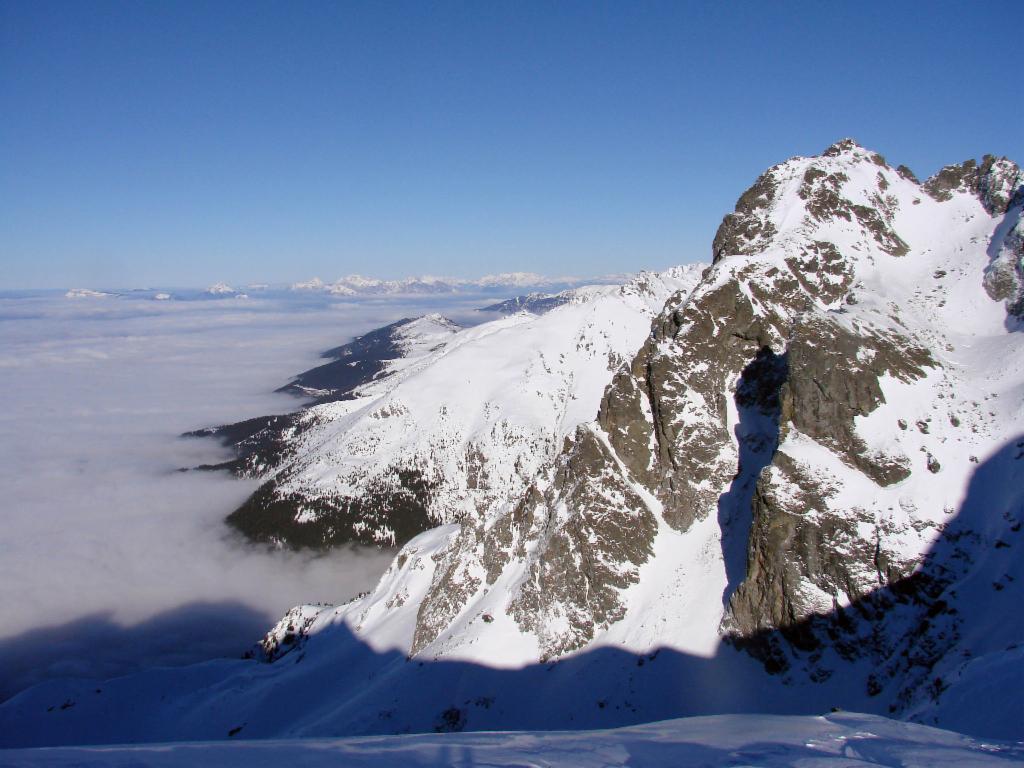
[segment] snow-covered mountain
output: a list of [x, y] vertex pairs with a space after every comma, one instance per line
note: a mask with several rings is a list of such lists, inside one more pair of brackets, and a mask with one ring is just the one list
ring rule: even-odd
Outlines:
[[524, 295], [517, 296], [482, 307], [477, 311], [500, 314], [512, 314], [523, 311], [535, 314], [541, 314], [571, 301], [576, 293], [576, 289], [569, 289], [555, 294], [535, 292]]
[[101, 684], [52, 682], [25, 692], [0, 707], [0, 731], [6, 744], [359, 734], [439, 730], [602, 728], [680, 716], [735, 712], [821, 713], [834, 706], [936, 724], [988, 737], [1024, 738], [1024, 558], [1024, 223], [1024, 175], [1014, 163], [989, 157], [946, 168], [925, 182], [848, 139], [813, 158], [792, 158], [764, 173], [725, 218], [713, 242], [713, 262], [691, 291], [626, 286], [535, 316], [519, 314], [450, 334], [438, 349], [338, 400], [309, 408], [288, 429], [280, 456], [252, 470], [267, 478], [263, 509], [283, 542], [302, 526], [332, 520], [321, 540], [402, 540], [397, 519], [428, 529], [406, 542], [374, 591], [343, 606], [300, 605], [271, 630], [253, 659], [147, 672]]
[[301, 373], [279, 391], [326, 401], [333, 401], [358, 397], [364, 385], [390, 377], [408, 368], [417, 361], [443, 348], [453, 334], [461, 330], [460, 326], [438, 314], [433, 313], [419, 318], [406, 318], [364, 335], [352, 342], [324, 352], [322, 356], [334, 361]]
[[318, 398], [321, 402], [292, 416], [252, 421], [206, 432], [235, 445], [240, 458], [227, 467], [266, 481], [229, 520], [251, 538], [296, 546], [327, 546], [353, 541], [394, 546], [440, 524], [467, 518], [485, 519], [492, 507], [516, 503], [557, 454], [565, 438], [593, 415], [613, 374], [644, 340], [654, 316], [672, 294], [687, 291], [698, 281], [701, 267], [689, 265], [662, 273], [643, 273], [624, 285], [577, 288], [561, 307], [541, 317], [525, 313], [463, 329], [437, 315], [395, 323], [324, 354], [334, 361], [300, 375], [284, 389]]

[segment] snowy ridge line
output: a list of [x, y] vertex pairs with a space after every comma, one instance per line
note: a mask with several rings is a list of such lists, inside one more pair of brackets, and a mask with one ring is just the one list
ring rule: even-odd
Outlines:
[[512, 504], [556, 455], [564, 439], [595, 412], [605, 384], [643, 340], [656, 313], [673, 293], [688, 290], [699, 279], [701, 264], [656, 273], [641, 273], [623, 285], [576, 288], [571, 299], [541, 316], [524, 311], [462, 330], [437, 314], [397, 322], [327, 353], [336, 360], [300, 375], [283, 390], [316, 397], [318, 402], [254, 435], [224, 427], [219, 434], [235, 445], [240, 458], [224, 467], [264, 480], [264, 484], [229, 520], [250, 538], [283, 546], [331, 546], [351, 541], [389, 546], [400, 545], [431, 526], [468, 517], [484, 517], [486, 507]]

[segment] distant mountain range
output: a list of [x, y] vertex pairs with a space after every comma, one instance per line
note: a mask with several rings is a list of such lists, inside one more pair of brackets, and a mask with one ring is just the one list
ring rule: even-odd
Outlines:
[[308, 293], [336, 297], [369, 297], [438, 296], [462, 294], [501, 295], [508, 296], [515, 291], [547, 292], [544, 296], [584, 285], [616, 285], [628, 280], [630, 275], [615, 274], [584, 278], [567, 276], [549, 277], [530, 272], [516, 272], [489, 275], [476, 279], [445, 278], [428, 276], [410, 277], [399, 279], [381, 279], [356, 275], [350, 275], [328, 283], [318, 278], [286, 285], [256, 283], [237, 288], [226, 282], [218, 282], [205, 289], [170, 289], [136, 288], [125, 290], [96, 290], [88, 288], [72, 288], [65, 293], [67, 298], [78, 299], [89, 298], [96, 299], [113, 297], [162, 300], [175, 299], [180, 300], [246, 298], [251, 296], [274, 297], [295, 293]]
[[293, 283], [291, 290], [320, 291], [340, 296], [438, 294], [532, 288], [560, 289], [585, 284], [614, 284], [623, 282], [629, 276], [611, 275], [594, 278], [564, 277], [547, 277], [533, 272], [514, 272], [489, 275], [476, 279], [464, 279], [424, 276], [393, 280], [385, 280], [354, 275], [341, 278], [331, 283], [326, 283], [318, 278], [305, 282]]

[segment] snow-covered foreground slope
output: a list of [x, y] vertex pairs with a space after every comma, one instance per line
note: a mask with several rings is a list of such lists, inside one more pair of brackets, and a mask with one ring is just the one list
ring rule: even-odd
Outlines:
[[622, 765], [632, 768], [662, 768], [666, 766], [756, 766], [766, 768], [887, 766], [891, 768], [982, 767], [999, 768], [1024, 761], [1024, 745], [976, 741], [952, 732], [865, 715], [840, 713], [823, 717], [725, 716], [672, 720], [628, 728], [598, 731], [477, 733], [370, 737], [345, 739], [317, 739], [159, 744], [136, 746], [86, 747], [0, 752], [0, 765], [27, 768], [89, 768], [93, 766], [156, 768], [203, 765], [245, 768], [280, 765], [373, 767], [384, 766], [558, 766], [562, 768], [603, 768]]
[[737, 712], [817, 714], [833, 707], [896, 716], [994, 738], [1024, 738], [1024, 614], [1024, 386], [1022, 173], [1013, 163], [991, 159], [948, 168], [924, 183], [848, 140], [814, 158], [794, 158], [767, 171], [727, 215], [714, 242], [714, 262], [694, 289], [671, 297], [629, 356], [609, 354], [632, 335], [615, 330], [622, 297], [561, 307], [537, 319], [519, 315], [459, 333], [368, 402], [328, 403], [332, 418], [299, 436], [304, 458], [272, 481], [312, 494], [322, 486], [371, 500], [385, 532], [393, 496], [365, 496], [365, 476], [407, 493], [410, 470], [433, 482], [421, 505], [440, 503], [430, 521], [446, 523], [408, 540], [374, 591], [343, 606], [299, 606], [273, 629], [256, 659], [142, 674], [104, 682], [41, 685], [0, 707], [4, 744], [346, 735], [450, 730], [604, 728], [683, 716]]

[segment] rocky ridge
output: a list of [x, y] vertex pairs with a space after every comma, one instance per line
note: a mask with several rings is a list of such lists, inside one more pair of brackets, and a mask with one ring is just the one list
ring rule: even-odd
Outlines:
[[623, 285], [579, 288], [543, 316], [521, 313], [462, 330], [440, 316], [400, 321], [324, 354], [333, 361], [298, 376], [284, 390], [316, 398], [316, 403], [292, 415], [258, 419], [205, 432], [234, 446], [240, 457], [219, 467], [265, 481], [228, 520], [251, 539], [292, 547], [324, 547], [353, 542], [389, 546], [401, 545], [423, 530], [454, 520], [484, 518], [486, 510], [518, 499], [558, 452], [565, 434], [592, 414], [613, 371], [641, 341], [653, 316], [673, 292], [691, 287], [700, 275], [698, 266], [641, 275]]

